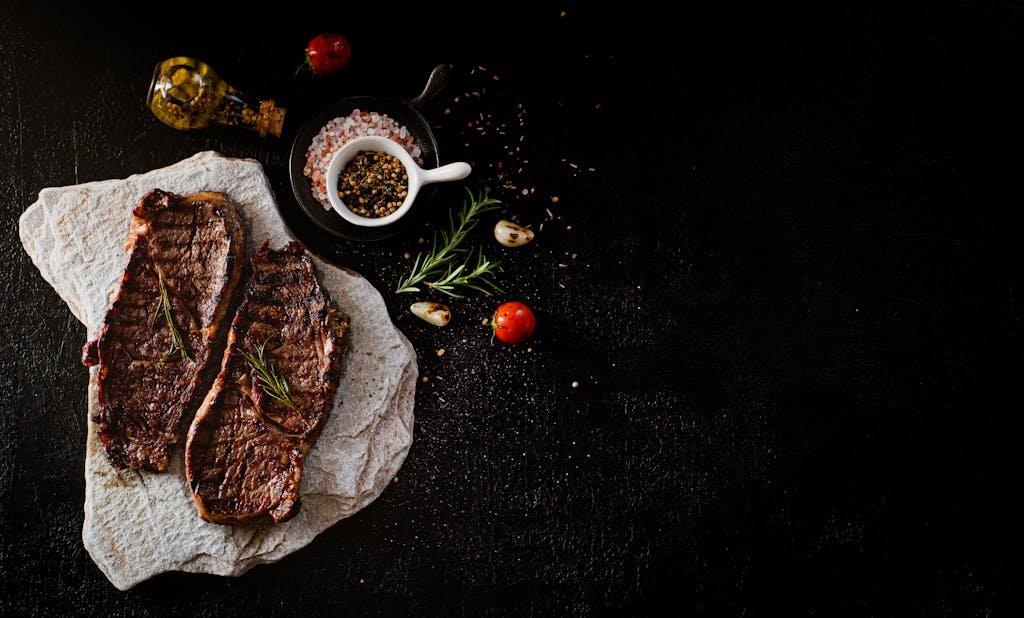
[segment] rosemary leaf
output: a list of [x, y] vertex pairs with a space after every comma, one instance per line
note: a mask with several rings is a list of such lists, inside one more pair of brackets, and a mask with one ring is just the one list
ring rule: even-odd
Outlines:
[[161, 360], [163, 363], [176, 352], [179, 352], [182, 358], [191, 361], [194, 359], [189, 355], [182, 336], [173, 319], [171, 308], [170, 296], [163, 278], [162, 273], [158, 273], [158, 285], [161, 297], [162, 312], [167, 323], [171, 334], [172, 340], [171, 347]]
[[481, 214], [497, 209], [501, 204], [500, 200], [494, 199], [482, 191], [475, 195], [467, 188], [467, 197], [456, 217], [453, 210], [449, 212], [449, 229], [436, 233], [433, 238], [431, 250], [425, 253], [421, 252], [416, 259], [409, 275], [397, 284], [396, 293], [420, 292], [422, 283], [438, 290], [430, 281], [443, 280], [452, 275], [452, 270], [458, 268], [456, 262], [460, 256], [467, 252], [459, 247], [466, 237], [475, 227]]
[[468, 255], [463, 263], [456, 267], [451, 267], [438, 278], [424, 283], [430, 288], [447, 295], [457, 298], [465, 297], [458, 292], [458, 288], [466, 288], [475, 290], [489, 296], [494, 292], [500, 292], [504, 291], [491, 279], [501, 263], [491, 262], [484, 256], [482, 248], [478, 248], [476, 262], [471, 268], [472, 254]]
[[290, 388], [286, 380], [278, 374], [275, 366], [267, 361], [265, 357], [265, 349], [266, 341], [252, 349], [242, 351], [242, 355], [255, 373], [257, 381], [261, 386], [266, 394], [272, 398], [291, 408], [296, 406], [291, 398]]

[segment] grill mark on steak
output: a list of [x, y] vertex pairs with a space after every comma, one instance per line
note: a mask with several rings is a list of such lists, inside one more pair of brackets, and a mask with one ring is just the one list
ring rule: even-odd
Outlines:
[[[246, 285], [243, 300], [232, 323], [221, 370], [190, 427], [186, 449], [186, 472], [198, 512], [205, 521], [227, 524], [264, 520], [280, 523], [296, 515], [300, 508], [300, 489], [303, 460], [329, 417], [340, 380], [340, 365], [349, 325], [348, 317], [331, 307], [331, 300], [319, 285], [313, 261], [300, 244], [293, 242], [278, 251], [270, 250], [266, 242], [251, 259], [252, 275]], [[289, 407], [262, 392], [254, 372], [242, 352], [265, 344], [265, 358], [288, 383], [294, 407]]]
[[[243, 265], [244, 233], [236, 210], [224, 193], [204, 192], [186, 196], [155, 190], [144, 195], [135, 206], [126, 245], [128, 264], [102, 324], [97, 339], [84, 345], [82, 362], [87, 366], [98, 365], [99, 406], [93, 418], [109, 460], [115, 467], [161, 471], [168, 467], [171, 448], [181, 440], [185, 413], [197, 401], [200, 383]], [[170, 298], [172, 318], [186, 345], [191, 361], [176, 353], [167, 356], [173, 340], [163, 312], [158, 280], [162, 274]]]

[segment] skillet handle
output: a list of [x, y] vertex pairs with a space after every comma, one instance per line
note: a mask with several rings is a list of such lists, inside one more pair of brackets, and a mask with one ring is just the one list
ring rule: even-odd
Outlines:
[[458, 162], [431, 169], [421, 170], [420, 181], [422, 185], [459, 180], [466, 178], [471, 173], [472, 169], [468, 163], [462, 162]]
[[433, 69], [423, 90], [420, 95], [407, 102], [418, 110], [433, 98], [446, 84], [451, 76], [452, 70], [451, 65], [445, 64], [439, 64]]

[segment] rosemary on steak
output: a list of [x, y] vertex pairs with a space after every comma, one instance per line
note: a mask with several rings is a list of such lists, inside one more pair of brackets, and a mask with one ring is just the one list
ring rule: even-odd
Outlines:
[[265, 359], [265, 349], [266, 341], [253, 349], [243, 350], [242, 355], [256, 374], [256, 378], [266, 394], [290, 408], [296, 407], [290, 395], [290, 388], [286, 380], [277, 373], [276, 367]]
[[461, 243], [478, 222], [479, 215], [497, 209], [501, 202], [481, 191], [475, 195], [467, 188], [467, 198], [458, 214], [458, 220], [449, 212], [449, 229], [440, 231], [440, 238], [435, 234], [430, 251], [417, 256], [410, 274], [397, 285], [396, 293], [421, 292], [421, 285], [453, 297], [463, 297], [456, 291], [460, 288], [474, 289], [489, 295], [493, 291], [502, 291], [491, 278], [499, 266], [499, 262], [491, 262], [484, 257], [482, 249], [478, 250], [476, 261], [473, 265], [473, 252], [460, 248]]
[[158, 273], [158, 285], [161, 297], [161, 302], [162, 312], [167, 323], [172, 339], [170, 348], [161, 360], [162, 363], [177, 352], [179, 352], [182, 358], [191, 361], [193, 360], [189, 354], [186, 347], [182, 336], [173, 319], [170, 298], [162, 273]]

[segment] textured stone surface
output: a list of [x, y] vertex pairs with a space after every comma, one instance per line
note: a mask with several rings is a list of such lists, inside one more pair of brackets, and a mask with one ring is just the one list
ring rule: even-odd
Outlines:
[[[279, 525], [223, 526], [202, 521], [195, 511], [183, 472], [182, 449], [178, 451], [166, 473], [119, 471], [109, 464], [90, 421], [87, 441], [84, 543], [93, 559], [117, 588], [125, 589], [160, 572], [175, 570], [235, 576], [260, 563], [273, 562], [307, 544], [321, 531], [373, 501], [394, 476], [411, 446], [416, 359], [410, 344], [392, 324], [379, 293], [361, 276], [317, 260], [321, 280], [339, 308], [352, 318], [351, 337], [336, 405], [320, 437], [305, 461], [302, 489], [303, 505], [298, 517]], [[45, 190], [20, 219], [20, 233], [23, 245], [41, 272], [93, 336], [100, 324], [125, 261], [123, 245], [131, 208], [139, 196], [155, 187], [183, 194], [204, 190], [224, 191], [233, 199], [245, 224], [249, 254], [266, 239], [276, 248], [290, 240], [259, 162], [203, 152], [172, 166], [128, 178]], [[96, 409], [95, 367], [89, 383], [89, 410]]]

